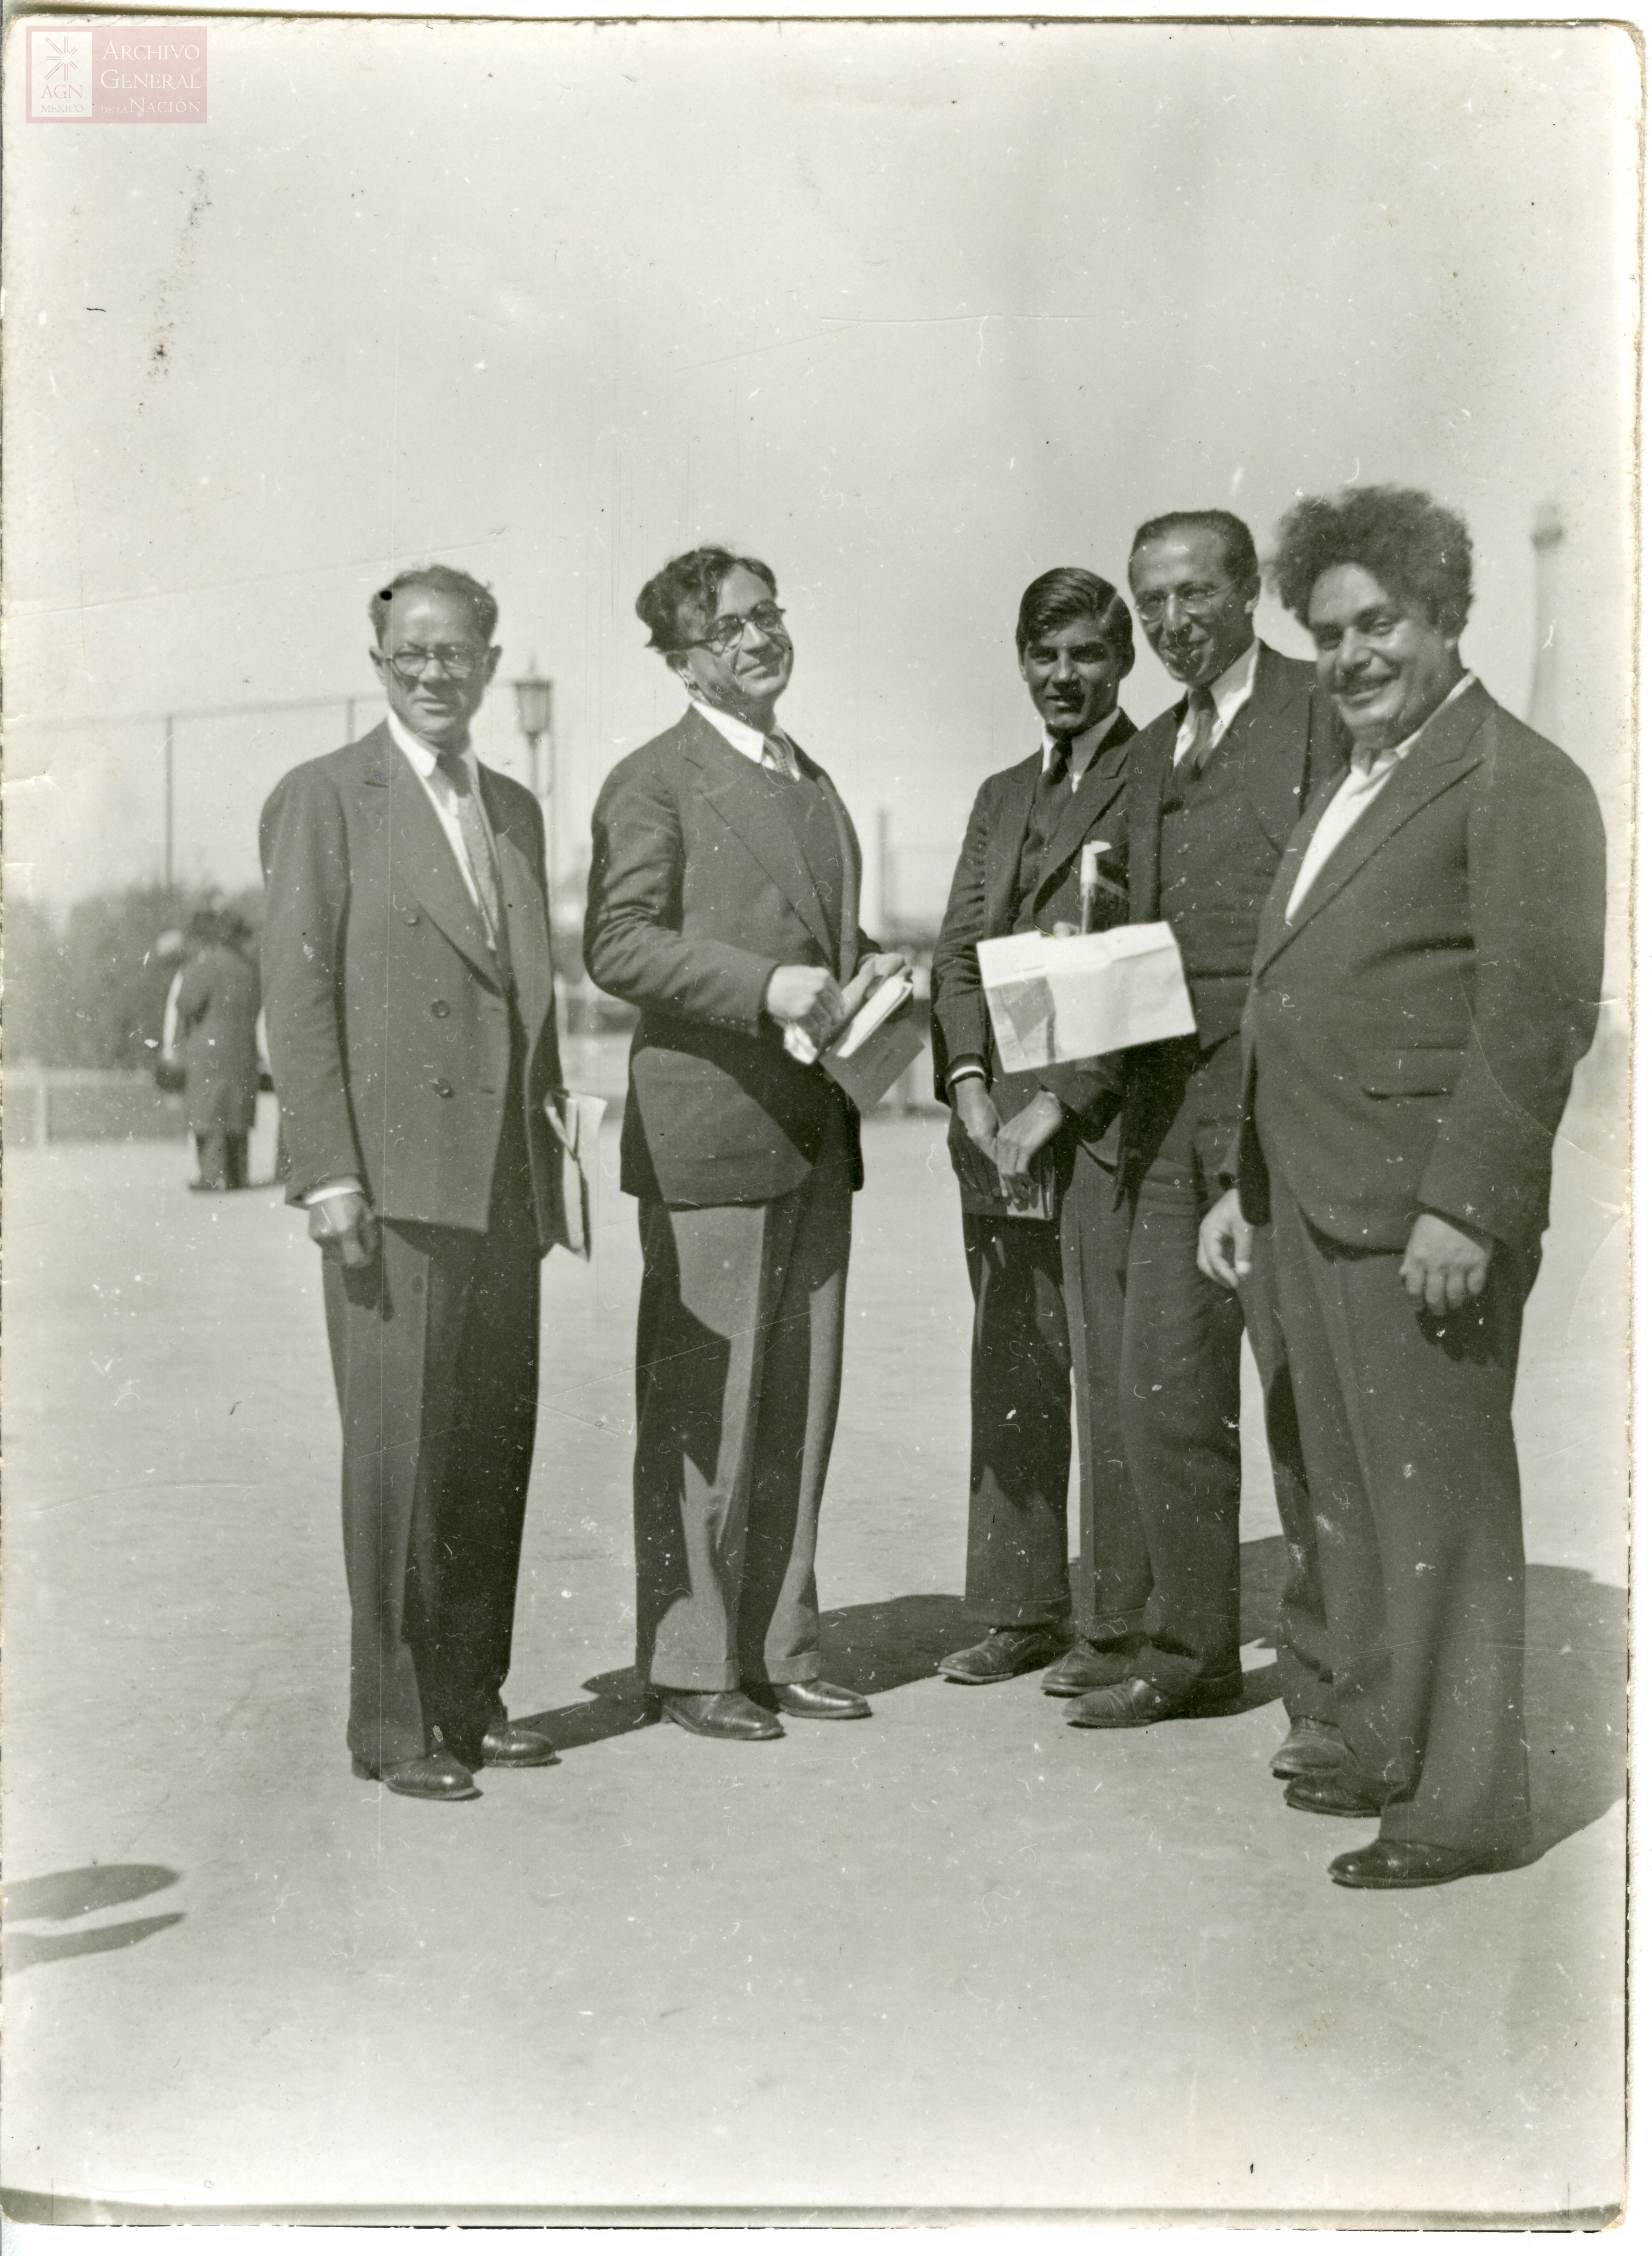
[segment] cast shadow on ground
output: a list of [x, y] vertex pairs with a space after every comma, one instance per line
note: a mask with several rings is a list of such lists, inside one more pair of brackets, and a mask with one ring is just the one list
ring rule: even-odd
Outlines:
[[15, 1932], [17, 1921], [65, 1921], [124, 1904], [173, 1885], [180, 1876], [174, 1869], [160, 1865], [110, 1865], [74, 1868], [11, 1885], [4, 1892], [5, 1967], [10, 1974], [42, 1963], [124, 1949], [181, 1921], [185, 1914], [173, 1912], [66, 1934], [46, 1935]]

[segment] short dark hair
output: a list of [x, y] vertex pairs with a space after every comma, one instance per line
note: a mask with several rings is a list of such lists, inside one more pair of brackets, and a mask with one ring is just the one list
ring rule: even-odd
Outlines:
[[483, 645], [491, 646], [499, 615], [499, 605], [488, 587], [462, 569], [438, 563], [404, 569], [371, 597], [368, 607], [377, 644], [382, 645], [385, 629], [395, 596], [411, 587], [421, 587], [462, 600], [469, 607]]
[[1448, 639], [1454, 642], [1463, 631], [1472, 601], [1472, 546], [1465, 519], [1422, 490], [1394, 486], [1345, 487], [1338, 496], [1306, 497], [1287, 514], [1279, 526], [1269, 572], [1282, 604], [1304, 625], [1314, 586], [1324, 574], [1338, 565], [1351, 564], [1366, 570], [1392, 596], [1414, 603]]
[[1260, 569], [1253, 539], [1246, 524], [1232, 512], [1218, 508], [1171, 511], [1144, 522], [1134, 533], [1130, 550], [1131, 559], [1147, 544], [1190, 528], [1212, 532], [1221, 540], [1225, 569], [1235, 582], [1260, 583]]
[[1085, 568], [1059, 567], [1042, 574], [1027, 587], [1021, 599], [1016, 626], [1016, 648], [1020, 658], [1033, 640], [1077, 619], [1094, 615], [1098, 619], [1103, 638], [1110, 645], [1123, 673], [1134, 664], [1133, 632], [1129, 609], [1115, 587]]
[[635, 602], [636, 613], [650, 631], [649, 647], [666, 654], [682, 646], [680, 611], [689, 603], [704, 610], [709, 620], [715, 616], [719, 589], [731, 573], [743, 568], [765, 583], [773, 596], [778, 592], [776, 576], [766, 562], [712, 544], [675, 556], [648, 581]]

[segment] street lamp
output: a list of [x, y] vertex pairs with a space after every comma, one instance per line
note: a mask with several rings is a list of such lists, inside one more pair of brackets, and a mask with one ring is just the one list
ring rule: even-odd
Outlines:
[[554, 930], [556, 870], [555, 807], [554, 746], [548, 752], [546, 777], [540, 778], [540, 742], [549, 737], [552, 720], [553, 683], [539, 674], [532, 659], [528, 673], [512, 684], [516, 700], [518, 724], [528, 744], [530, 784], [534, 794], [541, 801], [546, 819], [547, 890]]

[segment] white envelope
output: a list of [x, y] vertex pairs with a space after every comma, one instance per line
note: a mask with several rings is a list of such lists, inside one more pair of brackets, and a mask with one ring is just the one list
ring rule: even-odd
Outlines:
[[1118, 926], [1105, 933], [1056, 939], [1036, 932], [978, 942], [976, 949], [1001, 1065], [1011, 1073], [1077, 1061], [1195, 1033], [1196, 1024], [1179, 949], [1168, 924], [1160, 923]]

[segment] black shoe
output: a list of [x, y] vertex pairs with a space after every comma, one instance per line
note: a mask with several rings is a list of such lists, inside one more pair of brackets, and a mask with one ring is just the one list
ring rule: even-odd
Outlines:
[[1359, 1889], [1399, 1889], [1443, 1885], [1464, 1877], [1511, 1869], [1519, 1859], [1511, 1854], [1458, 1850], [1415, 1842], [1388, 1841], [1380, 1838], [1359, 1850], [1343, 1853], [1332, 1859], [1327, 1870], [1335, 1885]]
[[357, 1779], [378, 1780], [393, 1793], [414, 1798], [442, 1801], [457, 1801], [480, 1798], [480, 1792], [468, 1769], [439, 1741], [430, 1753], [392, 1765], [375, 1767], [359, 1757], [352, 1757], [352, 1773]]
[[1057, 1630], [1048, 1624], [1020, 1627], [1009, 1626], [992, 1629], [978, 1644], [944, 1657], [937, 1665], [938, 1673], [950, 1681], [980, 1686], [1002, 1681], [1048, 1663], [1061, 1652], [1065, 1640]]
[[1380, 1815], [1387, 1797], [1380, 1788], [1350, 1767], [1297, 1776], [1288, 1786], [1283, 1797], [1287, 1806], [1295, 1810], [1348, 1818]]
[[1352, 1752], [1337, 1726], [1315, 1717], [1293, 1720], [1289, 1731], [1272, 1758], [1271, 1771], [1275, 1778], [1288, 1780], [1352, 1766]]
[[752, 1741], [784, 1738], [783, 1726], [739, 1690], [703, 1692], [654, 1688], [653, 1696], [659, 1712], [689, 1733], [728, 1740]]
[[1137, 1676], [1130, 1676], [1121, 1682], [1093, 1691], [1073, 1703], [1065, 1719], [1068, 1724], [1084, 1728], [1137, 1728], [1182, 1717], [1211, 1717], [1234, 1714], [1241, 1704], [1239, 1694], [1214, 1698], [1198, 1687], [1183, 1695], [1170, 1694]]
[[473, 1738], [454, 1731], [444, 1731], [445, 1742], [469, 1770], [475, 1771], [485, 1766], [509, 1768], [547, 1766], [561, 1761], [553, 1742], [545, 1735], [500, 1714], [480, 1735]]
[[792, 1717], [829, 1720], [844, 1720], [867, 1718], [873, 1713], [868, 1703], [859, 1695], [820, 1679], [803, 1682], [774, 1684], [757, 1683], [746, 1688], [755, 1702], [765, 1709], [772, 1708]]
[[1119, 1683], [1133, 1674], [1139, 1644], [1135, 1641], [1126, 1646], [1079, 1638], [1044, 1676], [1041, 1688], [1047, 1696], [1065, 1700], [1076, 1698], [1088, 1692]]

